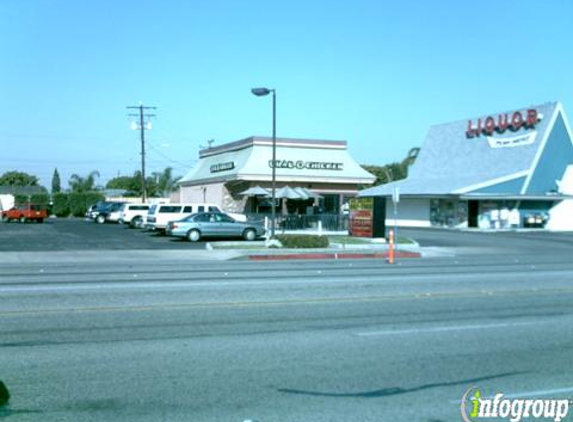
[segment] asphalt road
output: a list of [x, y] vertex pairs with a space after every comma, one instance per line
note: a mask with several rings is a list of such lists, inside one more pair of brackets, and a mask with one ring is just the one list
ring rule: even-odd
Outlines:
[[573, 256], [573, 232], [552, 232], [541, 230], [500, 231], [496, 232], [490, 231], [468, 230], [461, 231], [457, 230], [416, 228], [398, 228], [399, 235], [412, 238], [424, 248], [430, 249], [434, 248], [448, 251], [457, 256], [490, 256], [496, 258], [505, 258], [518, 259], [522, 257], [531, 257], [561, 255], [566, 259], [567, 255]]
[[486, 395], [499, 392], [537, 397], [573, 397], [573, 369], [569, 362], [573, 349], [573, 267], [568, 246], [545, 255], [466, 257], [404, 261], [393, 267], [376, 260], [353, 261], [257, 263], [245, 262], [201, 263], [197, 262], [143, 263], [136, 267], [114, 263], [13, 264], [0, 266], [0, 377], [8, 386], [13, 396], [10, 407], [0, 411], [0, 417], [8, 421], [235, 421], [253, 419], [261, 422], [314, 421], [460, 421], [460, 399], [468, 387], [479, 386]]

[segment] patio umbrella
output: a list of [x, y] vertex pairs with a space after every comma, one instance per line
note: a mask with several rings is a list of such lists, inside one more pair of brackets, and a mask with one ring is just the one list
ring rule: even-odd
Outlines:
[[297, 192], [301, 197], [302, 200], [306, 200], [310, 198], [310, 197], [307, 193], [304, 188], [300, 187], [296, 187], [292, 189]]
[[318, 198], [322, 198], [322, 195], [321, 195], [310, 190], [306, 188], [302, 187], [301, 188], [297, 188], [303, 191], [308, 197], [309, 198], [315, 199]]
[[270, 197], [271, 195], [267, 190], [259, 186], [254, 186], [239, 194], [239, 195], [251, 197], [259, 196], [266, 197]]
[[290, 186], [285, 186], [277, 191], [275, 195], [276, 198], [291, 199], [296, 200], [305, 199], [301, 194], [294, 189], [289, 187]]
[[255, 208], [255, 212], [258, 213], [259, 211], [259, 197], [270, 198], [271, 194], [265, 189], [259, 186], [254, 186], [238, 194], [240, 195], [249, 197], [254, 199]]

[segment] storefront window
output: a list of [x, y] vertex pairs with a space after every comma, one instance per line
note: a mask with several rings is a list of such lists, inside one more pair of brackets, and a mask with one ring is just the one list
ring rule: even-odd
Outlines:
[[[459, 221], [466, 221], [467, 217], [467, 202], [462, 204], [461, 208], [457, 200], [447, 199], [432, 199], [430, 206], [430, 221], [433, 226], [454, 227], [461, 223]], [[460, 213], [462, 217], [460, 219]]]

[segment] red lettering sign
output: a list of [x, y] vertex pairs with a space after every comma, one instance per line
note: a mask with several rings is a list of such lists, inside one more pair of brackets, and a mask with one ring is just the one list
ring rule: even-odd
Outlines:
[[527, 112], [526, 117], [519, 111], [514, 112], [511, 117], [506, 114], [499, 114], [497, 117], [497, 122], [493, 116], [489, 116], [484, 119], [482, 124], [482, 119], [478, 118], [476, 123], [469, 119], [466, 133], [466, 137], [471, 138], [478, 137], [482, 134], [491, 135], [495, 132], [502, 133], [509, 129], [513, 131], [516, 131], [523, 127], [528, 128], [533, 128], [539, 122], [540, 118], [538, 112], [534, 109], [529, 109]]

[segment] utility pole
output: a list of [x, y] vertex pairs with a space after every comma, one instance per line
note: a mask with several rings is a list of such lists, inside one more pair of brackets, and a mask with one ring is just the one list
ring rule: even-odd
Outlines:
[[[144, 110], [155, 110], [156, 107], [147, 106], [143, 106], [143, 103], [138, 106], [127, 106], [126, 109], [139, 109], [139, 114], [132, 113], [127, 116], [131, 117], [135, 117], [139, 119], [139, 123], [134, 123], [131, 127], [135, 130], [140, 129], [141, 147], [141, 176], [142, 198], [142, 202], [145, 203], [147, 199], [146, 174], [145, 171], [145, 130], [151, 130], [151, 124], [148, 119], [156, 116], [155, 114], [145, 113]], [[147, 120], [147, 128], [144, 122], [144, 119]]]

